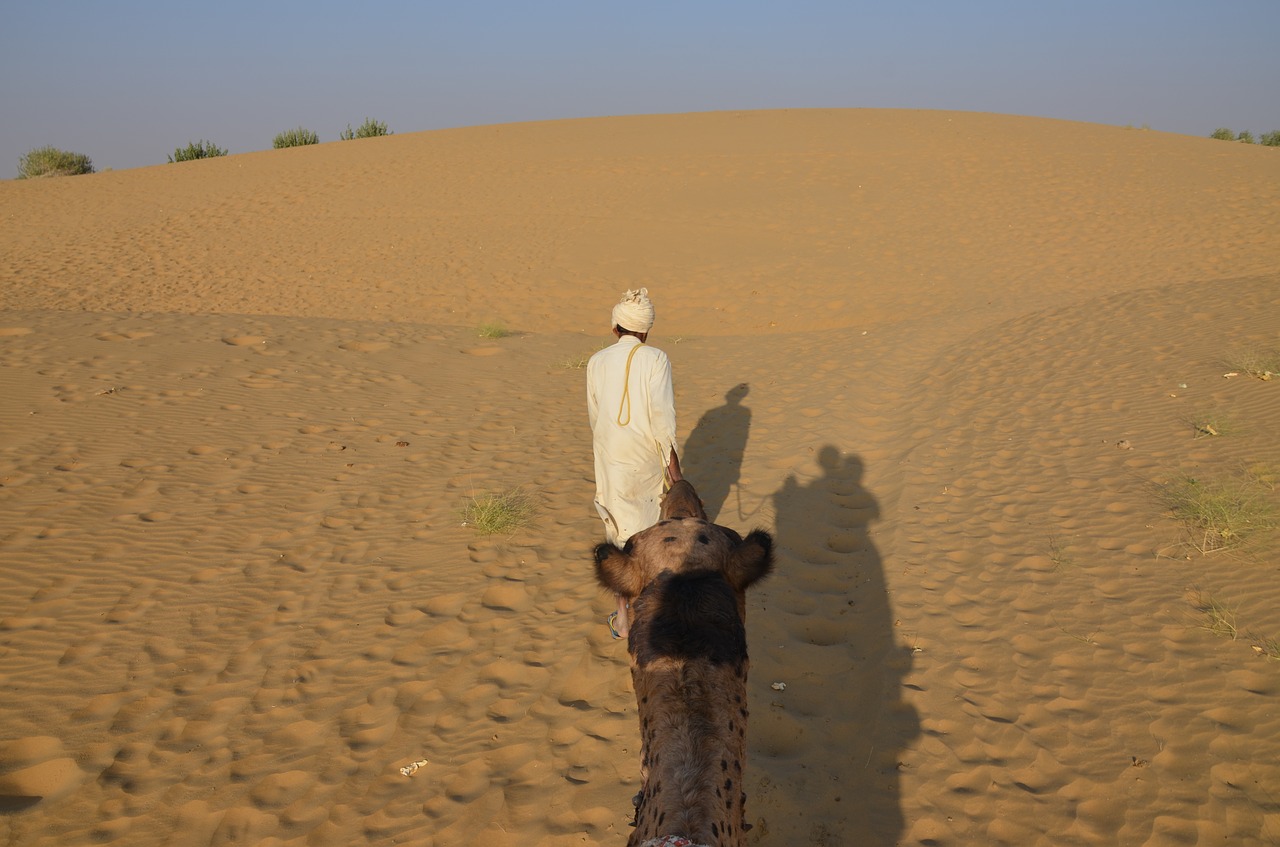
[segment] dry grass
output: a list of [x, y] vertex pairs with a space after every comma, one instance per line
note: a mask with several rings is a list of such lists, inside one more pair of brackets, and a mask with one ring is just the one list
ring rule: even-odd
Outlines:
[[1253, 646], [1254, 652], [1270, 661], [1280, 661], [1280, 639], [1272, 638], [1265, 638], [1259, 639], [1255, 638]]
[[609, 345], [606, 343], [602, 343], [595, 348], [571, 357], [567, 358], [561, 362], [561, 367], [565, 369], [570, 369], [581, 370], [586, 368], [588, 362], [593, 355], [601, 350], [605, 349]]
[[1214, 437], [1223, 436], [1239, 433], [1239, 426], [1231, 415], [1221, 409], [1199, 410], [1187, 418], [1186, 422], [1192, 429], [1194, 438]]
[[462, 508], [461, 517], [464, 526], [470, 526], [485, 535], [510, 534], [527, 525], [536, 512], [536, 504], [532, 495], [519, 487], [502, 492], [473, 495]]
[[1233, 372], [1244, 373], [1263, 380], [1268, 380], [1280, 374], [1280, 349], [1255, 348], [1234, 351], [1224, 358], [1222, 364]]
[[1072, 567], [1074, 564], [1074, 560], [1070, 555], [1066, 544], [1060, 537], [1055, 535], [1050, 537], [1048, 543], [1048, 557], [1054, 566], [1055, 570], [1060, 570]]
[[1239, 631], [1235, 611], [1223, 601], [1213, 595], [1197, 594], [1196, 607], [1205, 617], [1200, 626], [1213, 634], [1235, 641], [1239, 636]]
[[1234, 641], [1243, 640], [1249, 641], [1255, 654], [1270, 661], [1280, 661], [1280, 639], [1260, 636], [1241, 627], [1239, 623], [1236, 610], [1226, 602], [1217, 597], [1193, 588], [1190, 600], [1195, 607], [1203, 616], [1198, 626], [1214, 635]]
[[1161, 496], [1171, 512], [1187, 529], [1191, 545], [1203, 554], [1239, 547], [1255, 533], [1275, 528], [1275, 510], [1269, 498], [1269, 489], [1248, 473], [1213, 479], [1201, 479], [1190, 476], [1182, 476], [1160, 487]]
[[481, 325], [477, 328], [477, 333], [479, 337], [489, 339], [498, 339], [507, 337], [512, 333], [501, 324], [496, 322], [488, 322]]
[[1280, 465], [1267, 462], [1254, 462], [1245, 469], [1245, 474], [1257, 484], [1271, 491], [1275, 491], [1280, 482]]

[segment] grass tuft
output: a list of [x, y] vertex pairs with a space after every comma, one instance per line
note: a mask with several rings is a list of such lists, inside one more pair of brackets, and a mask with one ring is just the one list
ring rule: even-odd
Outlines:
[[1161, 486], [1160, 492], [1172, 515], [1186, 526], [1193, 547], [1203, 554], [1239, 547], [1254, 533], [1273, 528], [1275, 523], [1274, 509], [1267, 496], [1269, 490], [1255, 477], [1247, 474], [1216, 479], [1201, 480], [1191, 476], [1183, 476]]
[[1224, 411], [1219, 409], [1197, 411], [1186, 419], [1186, 423], [1193, 429], [1193, 438], [1217, 437], [1238, 433], [1238, 427], [1233, 417]]
[[1224, 358], [1222, 363], [1232, 371], [1245, 373], [1259, 379], [1268, 380], [1280, 375], [1280, 349], [1249, 348], [1235, 351]]
[[495, 322], [487, 322], [478, 327], [477, 332], [480, 338], [493, 339], [498, 339], [508, 337], [511, 333], [502, 324]]
[[1280, 483], [1280, 465], [1267, 462], [1254, 462], [1246, 467], [1245, 474], [1258, 485], [1274, 492]]
[[567, 358], [561, 362], [561, 367], [567, 369], [582, 370], [586, 368], [591, 357], [600, 350], [605, 349], [606, 344], [601, 344], [595, 349]]
[[516, 488], [502, 492], [474, 495], [463, 507], [461, 513], [463, 525], [471, 526], [484, 535], [510, 534], [527, 525], [537, 510], [533, 497], [522, 489]]
[[1224, 601], [1193, 588], [1194, 598], [1191, 602], [1203, 616], [1199, 627], [1213, 634], [1233, 641], [1240, 640], [1249, 641], [1255, 654], [1270, 661], [1280, 661], [1280, 639], [1262, 636], [1240, 628], [1238, 621], [1236, 611]]
[[1235, 641], [1239, 636], [1235, 611], [1224, 602], [1211, 595], [1197, 594], [1196, 607], [1206, 617], [1200, 626], [1213, 634]]

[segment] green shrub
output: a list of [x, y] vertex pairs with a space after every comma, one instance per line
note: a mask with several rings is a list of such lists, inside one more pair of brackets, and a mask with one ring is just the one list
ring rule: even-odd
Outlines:
[[364, 122], [357, 129], [352, 130], [350, 123], [340, 135], [340, 140], [348, 140], [384, 136], [394, 134], [388, 130], [386, 123], [376, 121], [367, 117]]
[[219, 148], [211, 142], [202, 140], [198, 142], [189, 142], [185, 148], [177, 148], [167, 161], [171, 163], [224, 156], [228, 154], [227, 149]]
[[1264, 146], [1280, 146], [1280, 130], [1264, 133], [1256, 140], [1251, 131], [1245, 130], [1237, 133], [1227, 127], [1220, 127], [1212, 132], [1209, 137], [1216, 139], [1252, 144], [1259, 143]]
[[90, 159], [87, 155], [60, 150], [51, 146], [44, 146], [32, 150], [20, 158], [18, 179], [53, 176], [67, 176], [93, 173], [94, 169]]
[[273, 148], [277, 149], [300, 146], [314, 145], [319, 143], [318, 133], [301, 127], [276, 134], [273, 140]]

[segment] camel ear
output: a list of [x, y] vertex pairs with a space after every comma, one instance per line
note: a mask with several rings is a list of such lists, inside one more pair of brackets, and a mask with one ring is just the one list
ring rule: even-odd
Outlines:
[[594, 553], [595, 569], [597, 580], [603, 588], [630, 599], [638, 595], [642, 589], [641, 580], [641, 568], [637, 565], [633, 565], [629, 545], [627, 550], [620, 549], [613, 544], [603, 543], [596, 546]]
[[769, 574], [773, 568], [772, 537], [768, 532], [758, 529], [753, 531], [733, 549], [730, 559], [726, 566], [725, 577], [735, 590], [741, 592]]

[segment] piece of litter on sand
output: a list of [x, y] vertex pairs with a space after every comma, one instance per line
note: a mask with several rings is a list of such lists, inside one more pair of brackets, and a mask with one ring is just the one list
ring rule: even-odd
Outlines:
[[418, 770], [422, 767], [428, 764], [428, 760], [423, 760], [415, 761], [406, 766], [399, 769], [401, 774], [406, 777], [410, 777]]
[[782, 682], [776, 682], [771, 684], [772, 689], [779, 691], [782, 691], [786, 689], [786, 683]]
[[1239, 375], [1239, 372], [1228, 372], [1223, 374], [1224, 378], [1230, 379]]

